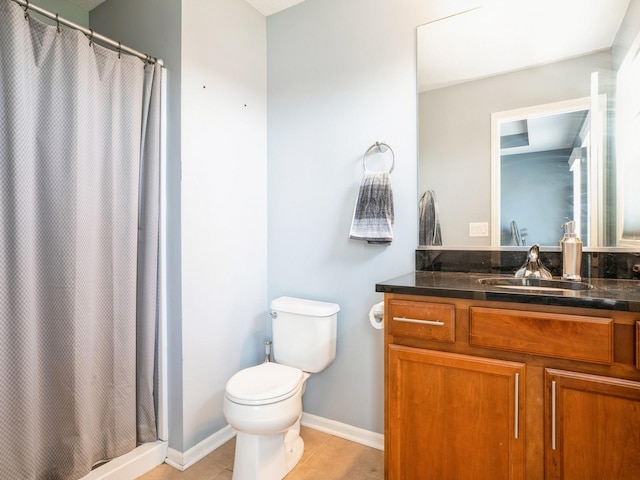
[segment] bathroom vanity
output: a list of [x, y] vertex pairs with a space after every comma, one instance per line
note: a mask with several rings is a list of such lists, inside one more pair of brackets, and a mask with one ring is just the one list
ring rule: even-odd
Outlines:
[[[440, 69], [440, 59], [461, 65], [490, 65], [501, 56], [494, 45], [481, 48], [481, 39], [514, 37], [497, 33], [504, 26], [537, 43], [548, 38], [546, 23], [531, 21], [533, 11], [556, 18], [558, 2], [538, 2], [527, 14], [517, 15], [504, 3], [489, 5], [420, 26], [417, 31], [418, 139], [418, 187], [421, 217], [415, 273], [377, 284], [376, 291], [384, 293], [385, 405], [385, 478], [392, 480], [497, 480], [508, 479], [623, 480], [640, 479], [640, 222], [638, 218], [637, 175], [628, 175], [639, 145], [637, 122], [632, 128], [627, 120], [639, 114], [627, 99], [637, 95], [640, 36], [640, 1], [623, 1], [619, 3], [621, 23], [607, 23], [613, 16], [597, 14], [589, 25], [608, 26], [614, 31], [612, 49], [591, 50], [543, 65], [534, 60], [528, 68], [509, 69], [476, 76], [464, 73], [464, 68]], [[524, 266], [526, 243], [540, 243], [540, 260], [555, 278], [584, 279], [595, 288], [580, 289], [478, 280], [511, 276]], [[581, 127], [570, 129], [576, 148], [536, 146], [535, 122], [576, 116], [581, 116]], [[445, 70], [461, 74], [457, 80], [437, 78]], [[588, 11], [576, 7], [569, 15], [584, 19]], [[571, 219], [562, 241], [559, 249], [560, 225]], [[523, 34], [527, 27], [545, 24], [541, 31]], [[589, 252], [579, 249], [576, 235], [582, 238]], [[462, 54], [472, 54], [474, 61], [464, 61]], [[461, 142], [461, 128], [469, 135]], [[478, 42], [471, 41], [476, 26]]]
[[376, 285], [376, 291], [385, 293], [385, 477], [389, 480], [428, 479], [572, 479], [640, 479], [640, 280], [588, 279], [595, 288], [583, 291], [510, 288], [479, 283], [492, 274], [431, 271], [419, 271]]

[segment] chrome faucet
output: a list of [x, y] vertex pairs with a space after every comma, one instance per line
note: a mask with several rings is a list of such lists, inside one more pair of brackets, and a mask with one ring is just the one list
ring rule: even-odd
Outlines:
[[527, 258], [522, 267], [515, 272], [515, 277], [521, 278], [526, 277], [540, 278], [547, 279], [551, 279], [552, 275], [549, 270], [544, 267], [539, 261], [539, 250], [540, 246], [538, 244], [534, 244], [529, 249], [527, 253]]

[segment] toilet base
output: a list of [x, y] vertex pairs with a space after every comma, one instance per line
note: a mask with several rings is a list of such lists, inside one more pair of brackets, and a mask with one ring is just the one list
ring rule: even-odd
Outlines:
[[301, 459], [304, 449], [304, 442], [300, 435], [300, 419], [287, 431], [269, 435], [254, 435], [241, 432], [237, 432], [233, 473], [232, 480], [282, 480]]

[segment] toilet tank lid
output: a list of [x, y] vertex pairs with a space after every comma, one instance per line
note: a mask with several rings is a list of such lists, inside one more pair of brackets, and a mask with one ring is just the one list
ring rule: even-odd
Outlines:
[[338, 312], [340, 308], [338, 304], [334, 303], [311, 300], [292, 297], [283, 296], [271, 301], [271, 309], [275, 311], [280, 311], [289, 313], [300, 314], [323, 317], [332, 315]]

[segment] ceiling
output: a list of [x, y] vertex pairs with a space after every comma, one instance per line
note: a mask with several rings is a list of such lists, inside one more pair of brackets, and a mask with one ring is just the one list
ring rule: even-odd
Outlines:
[[304, 1], [305, 0], [246, 0], [248, 3], [265, 16], [268, 16], [279, 12]]
[[418, 28], [418, 90], [423, 91], [529, 67], [581, 56], [586, 54], [609, 49], [612, 45], [630, 1], [623, 0], [454, 0], [459, 6], [458, 10]]
[[69, 2], [74, 4], [88, 11], [89, 11], [96, 7], [100, 4], [104, 2], [106, 0], [68, 0]]
[[[267, 16], [271, 15], [302, 2], [303, 0], [245, 0], [257, 10], [264, 15]], [[106, 0], [67, 0], [69, 1], [88, 11], [89, 11], [105, 1]]]
[[[526, 153], [568, 149], [581, 146], [585, 139], [582, 136], [588, 113], [587, 109], [574, 111], [543, 115], [539, 115], [524, 119], [508, 122], [500, 123], [501, 147], [501, 155], [514, 155]], [[510, 138], [523, 139], [522, 143], [514, 143], [507, 145], [501, 143]]]

